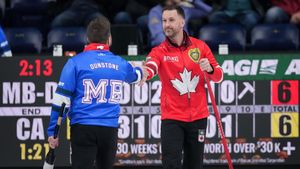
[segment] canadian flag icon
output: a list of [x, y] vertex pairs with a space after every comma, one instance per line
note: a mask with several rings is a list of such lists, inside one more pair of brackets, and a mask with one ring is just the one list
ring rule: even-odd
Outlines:
[[198, 138], [198, 142], [204, 142], [204, 135], [199, 135]]
[[200, 129], [198, 131], [198, 142], [204, 142], [205, 138], [205, 131]]

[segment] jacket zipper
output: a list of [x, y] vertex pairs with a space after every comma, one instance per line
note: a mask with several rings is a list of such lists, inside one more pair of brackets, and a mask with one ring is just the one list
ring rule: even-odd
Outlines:
[[[185, 57], [184, 56], [181, 48], [179, 48], [179, 49], [181, 53], [182, 61], [183, 59], [184, 68], [186, 68], [185, 59]], [[190, 96], [191, 98], [189, 88], [187, 88], [188, 92], [188, 102], [189, 108], [191, 106], [190, 101]], [[190, 121], [192, 118], [191, 112], [190, 111], [189, 115], [190, 113]]]

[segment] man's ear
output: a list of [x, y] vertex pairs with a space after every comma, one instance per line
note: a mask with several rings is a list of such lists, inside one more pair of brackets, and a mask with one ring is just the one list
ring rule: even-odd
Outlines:
[[182, 26], [181, 24], [182, 28], [184, 28], [185, 24], [185, 19], [182, 19]]
[[108, 45], [111, 46], [112, 44], [112, 38], [111, 34], [108, 38]]

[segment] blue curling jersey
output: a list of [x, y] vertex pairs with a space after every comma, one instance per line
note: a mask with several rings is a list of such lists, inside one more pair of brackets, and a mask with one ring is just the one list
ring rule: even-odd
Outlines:
[[110, 52], [107, 45], [99, 44], [90, 44], [85, 49], [85, 51], [69, 59], [62, 70], [58, 86], [54, 96], [54, 101], [52, 108], [48, 130], [48, 136], [52, 136], [54, 134], [54, 130], [62, 104], [70, 105], [68, 115], [71, 125], [76, 124], [101, 126], [114, 127], [118, 127], [118, 120], [120, 109], [119, 103], [122, 97], [122, 87], [124, 82], [131, 83], [140, 81], [142, 77], [142, 70], [138, 67], [132, 67], [132, 65], [122, 58]]

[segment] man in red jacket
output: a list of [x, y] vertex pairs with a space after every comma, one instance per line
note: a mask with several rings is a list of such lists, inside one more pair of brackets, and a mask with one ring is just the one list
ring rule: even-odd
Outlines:
[[181, 169], [182, 149], [184, 152], [183, 169], [198, 169], [202, 168], [204, 141], [207, 123], [207, 118], [209, 114], [207, 107], [206, 94], [204, 85], [205, 83], [204, 73], [208, 79], [217, 82], [221, 82], [223, 77], [223, 73], [221, 68], [216, 61], [209, 47], [202, 41], [188, 36], [183, 29], [185, 24], [184, 13], [181, 7], [170, 6], [164, 8], [162, 17], [163, 25], [163, 29], [166, 36], [166, 40], [156, 47], [152, 49], [147, 58], [146, 64], [149, 75], [147, 81], [157, 74], [162, 82], [161, 103], [162, 121], [161, 132], [162, 154], [163, 169]]

